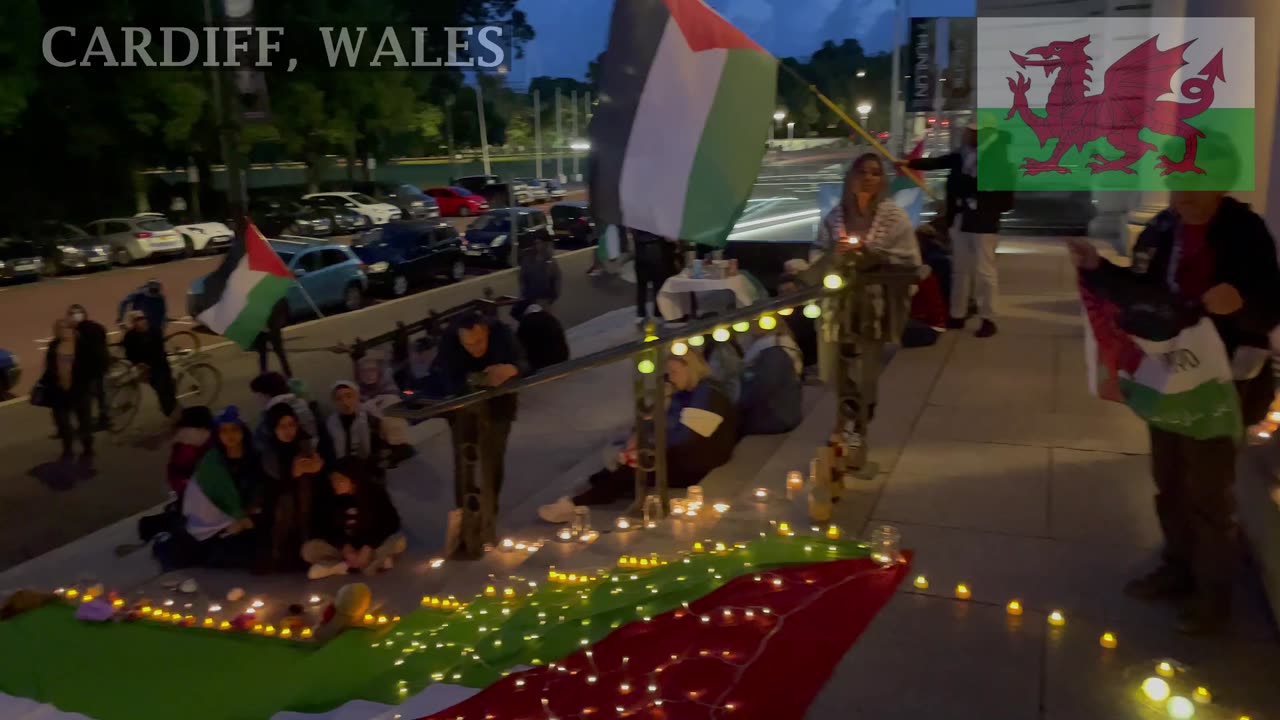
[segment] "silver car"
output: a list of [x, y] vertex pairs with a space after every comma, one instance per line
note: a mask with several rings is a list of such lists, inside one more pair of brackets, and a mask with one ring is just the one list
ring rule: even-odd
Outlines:
[[157, 256], [179, 256], [185, 253], [186, 247], [183, 237], [167, 219], [151, 217], [133, 217], [129, 218], [112, 218], [93, 221], [85, 226], [85, 231], [96, 240], [109, 246], [112, 258], [117, 265], [126, 265]]
[[512, 181], [513, 185], [518, 183], [523, 185], [527, 192], [530, 203], [535, 204], [546, 202], [549, 198], [549, 194], [547, 189], [539, 180], [532, 178], [517, 178]]

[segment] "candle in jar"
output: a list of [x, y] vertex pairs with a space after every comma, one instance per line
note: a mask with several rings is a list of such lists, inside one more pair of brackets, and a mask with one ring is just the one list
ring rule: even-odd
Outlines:
[[798, 471], [789, 471], [786, 481], [786, 486], [789, 494], [798, 492], [802, 490], [804, 486], [804, 479], [802, 473]]
[[758, 502], [763, 502], [767, 501], [769, 497], [769, 491], [765, 488], [756, 488], [753, 492], [754, 499]]

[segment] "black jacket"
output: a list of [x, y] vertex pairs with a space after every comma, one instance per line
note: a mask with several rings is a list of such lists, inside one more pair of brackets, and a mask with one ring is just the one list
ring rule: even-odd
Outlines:
[[567, 361], [570, 353], [565, 332], [560, 322], [549, 312], [544, 310], [539, 312], [525, 314], [520, 320], [517, 335], [527, 357], [531, 372], [536, 372], [546, 367]]
[[[946, 222], [950, 229], [956, 216], [961, 218], [961, 230], [965, 232], [982, 233], [999, 233], [1000, 215], [1012, 208], [1012, 193], [1005, 191], [979, 191], [977, 177], [963, 173], [963, 155], [958, 151], [935, 157], [912, 159], [907, 165], [912, 169], [927, 171], [948, 169], [949, 173], [946, 183]], [[969, 208], [970, 199], [976, 200], [976, 208]]]
[[72, 379], [70, 389], [64, 391], [59, 382], [56, 353], [61, 340], [55, 339], [48, 347], [46, 351], [45, 365], [42, 381], [49, 398], [55, 402], [80, 397], [91, 391], [94, 381], [102, 375], [95, 371], [97, 362], [94, 349], [82, 341], [77, 342], [72, 368]]
[[367, 482], [360, 485], [353, 495], [336, 495], [329, 493], [323, 506], [317, 514], [317, 526], [311, 536], [321, 538], [338, 549], [348, 544], [357, 549], [363, 546], [375, 548], [381, 545], [392, 535], [400, 530], [401, 520], [385, 488], [377, 483]]
[[[1268, 335], [1280, 322], [1280, 275], [1274, 242], [1263, 220], [1245, 204], [1226, 197], [1207, 229], [1206, 241], [1214, 257], [1214, 284], [1229, 284], [1236, 288], [1245, 302], [1240, 311], [1226, 316], [1211, 316], [1229, 354], [1241, 346], [1270, 348]], [[1144, 302], [1154, 294], [1170, 293], [1169, 275], [1179, 223], [1173, 211], [1166, 209], [1150, 221], [1140, 235], [1134, 247], [1132, 267], [1122, 268], [1104, 260], [1098, 269], [1084, 274], [1084, 280], [1091, 290], [1123, 307]], [[1241, 388], [1245, 421], [1251, 424], [1260, 420], [1259, 407], [1266, 405], [1254, 395], [1270, 399], [1270, 371], [1265, 367], [1257, 382]]]
[[142, 332], [134, 330], [125, 333], [121, 343], [125, 351], [127, 361], [136, 365], [143, 364], [147, 365], [153, 374], [166, 374], [170, 371], [163, 337], [153, 332]]
[[[489, 343], [486, 353], [478, 358], [471, 355], [462, 345], [456, 329], [451, 328], [442, 339], [435, 358], [426, 384], [430, 394], [446, 397], [460, 396], [486, 388], [472, 386], [471, 377], [482, 374], [487, 367], [504, 364], [514, 365], [522, 376], [528, 374], [528, 367], [520, 345], [509, 327], [497, 320], [489, 320], [490, 332]], [[491, 419], [500, 422], [510, 422], [516, 419], [518, 403], [516, 394], [508, 394], [491, 400], [489, 407]]]
[[85, 319], [78, 323], [76, 329], [79, 338], [78, 342], [84, 344], [92, 351], [95, 364], [92, 369], [97, 372], [105, 373], [110, 361], [106, 331], [102, 325], [91, 320]]

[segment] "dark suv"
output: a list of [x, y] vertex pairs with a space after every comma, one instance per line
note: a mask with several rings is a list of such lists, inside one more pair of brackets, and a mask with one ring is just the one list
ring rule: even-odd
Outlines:
[[[469, 261], [495, 262], [502, 266], [513, 266], [516, 260], [513, 248], [513, 234], [517, 240], [516, 246], [521, 252], [531, 247], [539, 240], [551, 241], [552, 237], [546, 215], [541, 210], [522, 208], [510, 208], [490, 211], [476, 218], [466, 230], [463, 241], [464, 253]], [[518, 223], [514, 233], [512, 227], [513, 218]]]
[[554, 204], [550, 209], [550, 213], [554, 237], [557, 242], [567, 242], [582, 245], [588, 245], [593, 243], [595, 239], [595, 226], [590, 214], [588, 203], [584, 201], [567, 201]]
[[368, 265], [366, 270], [371, 292], [398, 297], [403, 296], [412, 288], [441, 278], [456, 282], [464, 278], [466, 271], [458, 232], [449, 224], [432, 221], [406, 221], [390, 224], [372, 231], [357, 244], [352, 244], [352, 250]]

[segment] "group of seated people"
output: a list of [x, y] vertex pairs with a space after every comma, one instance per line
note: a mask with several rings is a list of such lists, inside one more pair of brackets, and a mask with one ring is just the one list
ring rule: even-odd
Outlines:
[[[737, 338], [703, 346], [708, 352], [691, 347], [682, 355], [670, 355], [664, 367], [667, 394], [664, 414], [650, 422], [663, 422], [665, 431], [667, 483], [671, 488], [685, 488], [699, 483], [712, 471], [728, 462], [739, 440], [746, 435], [782, 434], [794, 430], [802, 421], [802, 390], [805, 368], [816, 362], [816, 334], [810, 353], [804, 352], [791, 327], [812, 333], [813, 322], [794, 312], [768, 331], [754, 324], [741, 344]], [[581, 492], [572, 497], [567, 496], [539, 509], [539, 516], [546, 522], [563, 523], [571, 521], [575, 506], [607, 505], [634, 496], [639, 436], [634, 431], [622, 446], [608, 452], [606, 466], [588, 478]]]
[[396, 420], [380, 417], [376, 403], [383, 369], [368, 361], [357, 368], [358, 381], [338, 381], [331, 388], [332, 411], [325, 415], [317, 401], [307, 399], [304, 386], [271, 372], [260, 376], [250, 385], [264, 406], [257, 426], [252, 429], [237, 407], [229, 406], [215, 416], [207, 406], [184, 409], [167, 466], [168, 483], [176, 498], [161, 516], [145, 519], [140, 529], [144, 540], [155, 539], [153, 551], [166, 570], [194, 566], [250, 569], [258, 573], [296, 571], [309, 565], [308, 576], [313, 579], [355, 571], [371, 574], [390, 568], [396, 556], [407, 548], [399, 517], [385, 486], [386, 470], [412, 452], [393, 432]]

